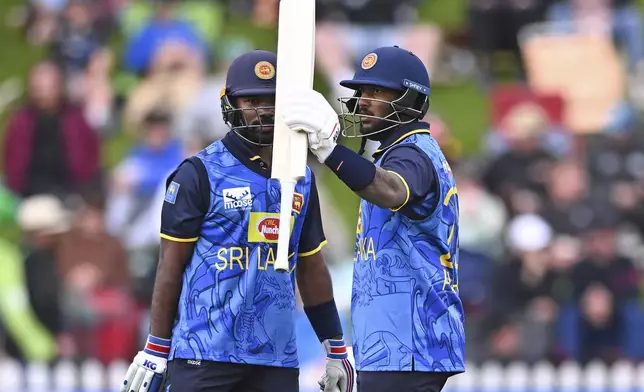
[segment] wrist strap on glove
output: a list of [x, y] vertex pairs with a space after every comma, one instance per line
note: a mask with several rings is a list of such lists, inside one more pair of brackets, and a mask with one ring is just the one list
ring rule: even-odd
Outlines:
[[149, 335], [144, 349], [143, 351], [148, 354], [158, 357], [162, 358], [166, 358], [169, 356], [171, 344], [171, 339], [166, 339], [160, 338], [150, 335]]
[[323, 342], [327, 355], [327, 358], [340, 360], [348, 358], [348, 355], [344, 340], [345, 339], [328, 339]]

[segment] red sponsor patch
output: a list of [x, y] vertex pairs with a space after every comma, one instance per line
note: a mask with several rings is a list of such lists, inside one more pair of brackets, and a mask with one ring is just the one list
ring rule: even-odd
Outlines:
[[277, 241], [279, 234], [279, 218], [268, 217], [260, 220], [257, 225], [257, 230], [259, 234], [267, 240], [272, 241]]

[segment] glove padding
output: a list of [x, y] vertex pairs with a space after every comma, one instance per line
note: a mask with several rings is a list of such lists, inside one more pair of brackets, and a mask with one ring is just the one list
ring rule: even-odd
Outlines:
[[348, 359], [348, 354], [343, 339], [339, 340], [326, 340], [323, 342], [327, 353], [325, 372], [318, 382], [322, 391], [327, 392], [353, 392], [355, 376], [353, 367]]
[[170, 346], [170, 340], [157, 338], [149, 336], [148, 341], [144, 350], [138, 352], [128, 370], [119, 392], [161, 392], [164, 386], [166, 379], [167, 362]]
[[293, 131], [298, 132], [303, 131], [307, 133], [309, 148], [322, 164], [335, 148], [337, 139], [340, 133], [340, 128], [338, 115], [333, 108], [326, 100], [323, 95], [312, 89], [306, 90], [297, 90], [289, 93], [285, 100], [283, 109], [281, 114], [283, 122]]

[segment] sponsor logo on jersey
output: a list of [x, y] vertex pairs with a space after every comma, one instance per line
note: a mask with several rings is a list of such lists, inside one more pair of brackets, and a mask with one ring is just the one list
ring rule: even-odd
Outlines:
[[251, 192], [249, 187], [240, 187], [236, 188], [232, 188], [224, 189], [223, 191], [224, 207], [226, 210], [231, 209], [245, 209], [252, 206], [253, 200]]
[[300, 214], [303, 206], [304, 201], [304, 197], [303, 194], [302, 194], [295, 192], [293, 198], [292, 210], [298, 214]]
[[[251, 212], [250, 215], [248, 230], [248, 242], [260, 242], [277, 243], [279, 234], [279, 221], [280, 223], [279, 213]], [[291, 215], [291, 231], [294, 224], [294, 217]]]

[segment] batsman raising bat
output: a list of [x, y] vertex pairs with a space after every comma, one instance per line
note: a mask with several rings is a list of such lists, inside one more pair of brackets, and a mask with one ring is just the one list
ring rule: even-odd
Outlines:
[[[353, 351], [355, 356], [358, 392], [441, 391], [450, 375], [464, 371], [464, 322], [463, 307], [458, 295], [459, 209], [457, 189], [450, 167], [437, 143], [430, 134], [429, 124], [420, 121], [428, 111], [430, 87], [428, 72], [419, 58], [407, 50], [395, 46], [378, 48], [362, 59], [353, 78], [340, 84], [355, 91], [353, 96], [340, 98], [346, 108], [341, 115], [343, 126], [339, 124], [338, 116], [322, 95], [313, 90], [303, 90], [290, 95], [281, 117], [292, 131], [307, 133], [311, 152], [361, 198], [357, 229], [352, 298]], [[345, 136], [367, 139], [381, 142], [374, 155], [375, 164], [342, 145], [335, 144], [340, 127]]]
[[326, 392], [350, 392], [353, 387], [353, 369], [348, 360], [340, 320], [334, 300], [330, 275], [320, 250], [325, 244], [315, 179], [308, 166], [304, 178], [297, 183], [292, 205], [288, 272], [282, 274], [274, 269], [279, 222], [280, 190], [278, 181], [270, 180], [276, 89], [276, 54], [264, 51], [252, 51], [237, 58], [230, 66], [221, 99], [223, 117], [232, 130], [223, 138], [182, 163], [167, 181], [167, 191], [162, 212], [161, 253], [155, 284], [151, 310], [150, 333], [145, 348], [136, 355], [121, 388], [122, 392], [158, 392], [166, 383], [167, 392], [274, 392], [297, 392], [299, 373], [294, 320], [296, 310], [295, 283], [296, 279], [306, 315], [327, 353], [326, 368], [322, 380]]

